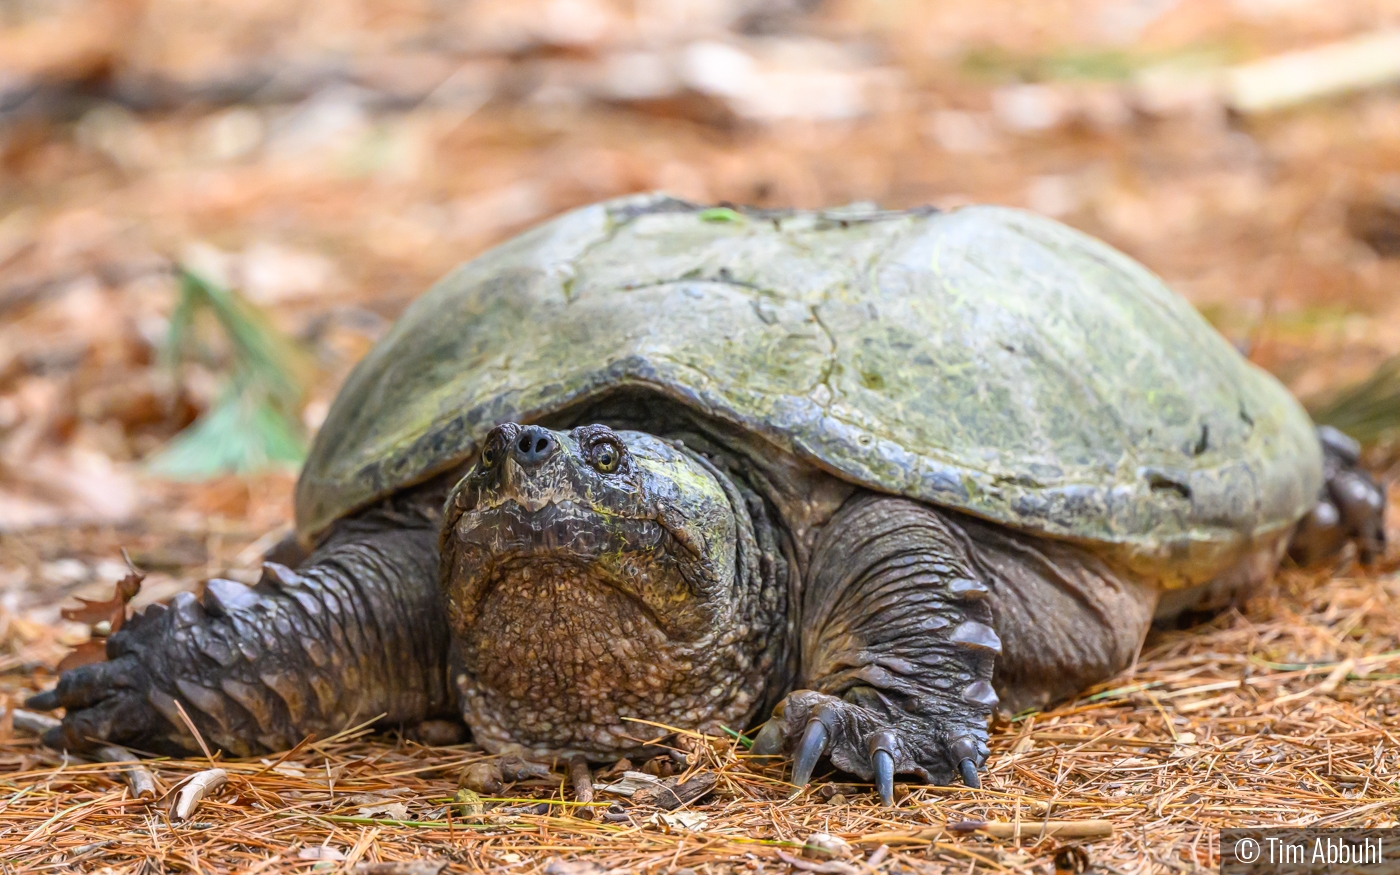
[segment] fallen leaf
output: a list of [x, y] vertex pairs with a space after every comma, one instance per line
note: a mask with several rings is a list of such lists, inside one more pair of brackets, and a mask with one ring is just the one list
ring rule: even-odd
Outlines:
[[498, 764], [492, 761], [471, 764], [464, 769], [460, 779], [460, 786], [479, 795], [494, 796], [502, 792], [503, 776]]
[[394, 820], [404, 821], [410, 819], [406, 804], [402, 802], [395, 802], [386, 804], [358, 808], [359, 815], [363, 817], [383, 817]]
[[825, 860], [834, 859], [848, 859], [854, 854], [850, 845], [845, 839], [838, 836], [826, 833], [813, 833], [803, 840], [802, 856], [809, 859]]
[[718, 775], [713, 772], [699, 772], [683, 783], [678, 783], [677, 778], [670, 778], [658, 785], [647, 786], [636, 790], [632, 795], [633, 802], [642, 805], [652, 805], [668, 810], [672, 810], [701, 798], [713, 790], [718, 780]]
[[81, 598], [76, 599], [81, 603], [78, 608], [63, 608], [60, 613], [64, 619], [94, 625], [105, 621], [110, 624], [110, 632], [117, 632], [126, 620], [126, 605], [139, 591], [145, 575], [134, 570], [115, 584], [114, 596], [107, 600], [97, 601]]
[[437, 875], [447, 864], [446, 860], [424, 859], [420, 860], [359, 863], [352, 870], [357, 875]]
[[63, 658], [58, 664], [57, 669], [59, 673], [85, 665], [104, 661], [106, 657], [106, 650], [105, 641], [101, 639], [91, 639], [74, 646]]
[[636, 791], [644, 788], [657, 786], [661, 784], [661, 779], [646, 773], [628, 770], [624, 772], [621, 778], [615, 782], [596, 785], [595, 790], [631, 798]]
[[472, 790], [464, 787], [458, 790], [454, 799], [453, 810], [457, 817], [468, 818], [475, 818], [484, 815], [484, 805], [479, 794]]
[[709, 820], [707, 813], [692, 811], [681, 811], [673, 813], [658, 811], [648, 821], [654, 824], [663, 823], [672, 830], [697, 831]]
[[93, 627], [95, 637], [78, 644], [60, 661], [58, 668], [60, 672], [106, 659], [105, 637], [119, 630], [126, 619], [126, 604], [139, 592], [145, 575], [133, 570], [115, 584], [113, 597], [107, 600], [95, 601], [79, 597], [80, 606], [76, 608], [65, 608], [61, 610], [62, 617], [67, 620], [86, 623]]
[[543, 870], [546, 875], [599, 875], [605, 871], [603, 867], [593, 862], [580, 860], [565, 860], [561, 858], [553, 858], [547, 862]]
[[227, 774], [225, 770], [216, 768], [195, 773], [179, 791], [176, 804], [172, 813], [174, 820], [187, 820], [204, 798], [221, 788], [227, 783]]
[[346, 859], [345, 854], [332, 846], [322, 845], [321, 846], [307, 847], [301, 849], [297, 855], [298, 859], [305, 860], [315, 860], [333, 862], [340, 862]]

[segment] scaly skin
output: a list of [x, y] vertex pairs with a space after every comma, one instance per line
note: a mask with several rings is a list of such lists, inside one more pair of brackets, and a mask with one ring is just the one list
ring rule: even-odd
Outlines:
[[977, 787], [976, 771], [986, 759], [986, 721], [998, 699], [992, 687], [993, 668], [1001, 647], [987, 601], [989, 588], [979, 577], [956, 526], [938, 511], [908, 500], [867, 494], [847, 503], [818, 538], [805, 586], [800, 688], [787, 696], [755, 745], [757, 753], [771, 753], [776, 745], [795, 752], [794, 783], [805, 784], [822, 753], [840, 768], [874, 782], [886, 804], [892, 804], [893, 775], [911, 772], [925, 781], [948, 784], [957, 776]]
[[63, 721], [45, 740], [54, 746], [81, 750], [107, 739], [145, 751], [174, 754], [198, 749], [175, 703], [179, 701], [208, 744], [239, 756], [285, 749], [310, 734], [322, 737], [381, 716], [384, 724], [412, 723], [450, 712], [453, 698], [446, 684], [447, 628], [436, 583], [435, 521], [413, 510], [385, 506], [343, 523], [297, 572], [269, 562], [255, 589], [227, 580], [210, 580], [202, 604], [188, 593], [176, 597], [168, 608], [153, 605], [108, 640], [108, 660], [66, 672], [55, 689], [30, 699], [30, 707], [68, 709]]

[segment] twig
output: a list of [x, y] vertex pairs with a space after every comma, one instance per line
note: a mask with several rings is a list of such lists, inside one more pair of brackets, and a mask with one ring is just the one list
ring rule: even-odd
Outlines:
[[594, 777], [588, 769], [588, 760], [580, 755], [573, 755], [568, 762], [568, 784], [573, 788], [575, 801], [584, 802], [586, 808], [581, 808], [575, 813], [582, 818], [592, 819], [594, 812], [587, 807], [588, 802], [594, 801]]
[[1225, 76], [1225, 97], [1231, 108], [1243, 113], [1257, 113], [1281, 109], [1310, 100], [1386, 85], [1400, 79], [1400, 31], [1391, 30], [1371, 33], [1304, 51], [1291, 52], [1233, 68]]
[[140, 763], [138, 757], [124, 747], [113, 745], [105, 745], [97, 750], [96, 755], [98, 760], [122, 765], [118, 772], [128, 785], [133, 797], [139, 799], [155, 799], [158, 793], [157, 784], [153, 773]]
[[[102, 745], [93, 752], [97, 760], [112, 763], [124, 764], [119, 773], [130, 789], [133, 797], [139, 799], [154, 798], [157, 794], [157, 785], [153, 774], [139, 763], [139, 758], [124, 747], [113, 745]], [[39, 736], [61, 725], [61, 721], [51, 716], [21, 709], [12, 709], [13, 724], [16, 730]]]
[[1108, 820], [1050, 821], [1020, 823], [970, 820], [912, 832], [883, 832], [866, 835], [854, 840], [863, 844], [899, 842], [921, 842], [979, 833], [996, 838], [1011, 838], [1018, 835], [1023, 838], [1037, 838], [1054, 836], [1061, 838], [1103, 838], [1113, 836], [1114, 825]]
[[29, 734], [41, 737], [50, 730], [56, 728], [62, 724], [60, 719], [45, 714], [16, 708], [11, 710], [13, 725], [16, 730]]

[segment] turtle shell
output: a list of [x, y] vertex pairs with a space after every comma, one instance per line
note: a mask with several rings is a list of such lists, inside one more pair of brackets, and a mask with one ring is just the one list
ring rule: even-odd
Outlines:
[[490, 427], [504, 420], [532, 421], [621, 386], [649, 389], [765, 438], [775, 452], [790, 452], [856, 484], [955, 509], [1031, 532], [1104, 546], [1172, 587], [1204, 581], [1297, 522], [1321, 488], [1321, 453], [1308, 415], [1277, 381], [1249, 363], [1189, 305], [1140, 264], [1093, 238], [1035, 214], [992, 206], [898, 212], [853, 208], [821, 212], [739, 212], [650, 195], [611, 201], [566, 213], [461, 265], [416, 301], [349, 376], [316, 439], [296, 489], [297, 531], [308, 540], [344, 514], [468, 460]]

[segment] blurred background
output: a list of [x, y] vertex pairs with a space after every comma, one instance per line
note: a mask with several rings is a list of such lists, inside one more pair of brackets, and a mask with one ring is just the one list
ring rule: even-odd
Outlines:
[[994, 202], [1032, 208], [1106, 239], [1156, 270], [1254, 361], [1281, 377], [1313, 410], [1371, 443], [1375, 467], [1391, 467], [1400, 391], [1393, 355], [1400, 351], [1400, 2], [1378, 0], [313, 0], [0, 0], [0, 655], [0, 671], [42, 665], [87, 634], [86, 626], [57, 622], [60, 596], [104, 596], [127, 569], [120, 550], [151, 574], [137, 603], [166, 597], [213, 574], [253, 580], [261, 553], [288, 531], [295, 467], [344, 375], [412, 298], [453, 265], [561, 210], [628, 192], [660, 188], [696, 201], [813, 208], [866, 200], [893, 207]]

